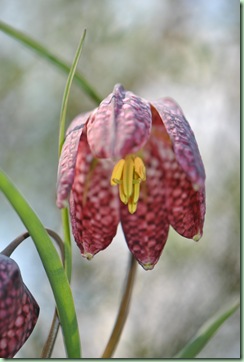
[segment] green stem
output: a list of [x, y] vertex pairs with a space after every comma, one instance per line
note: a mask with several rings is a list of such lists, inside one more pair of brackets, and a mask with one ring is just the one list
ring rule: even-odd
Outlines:
[[58, 312], [59, 318], [63, 333], [64, 341], [68, 358], [80, 358], [80, 344], [79, 333], [73, 298], [68, 279], [59, 256], [47, 232], [39, 219], [27, 202], [9, 179], [4, 172], [0, 170], [0, 189], [4, 194], [22, 221], [32, 238], [38, 252], [47, 275], [53, 292]]
[[129, 310], [130, 302], [135, 279], [136, 269], [137, 263], [132, 254], [130, 257], [130, 265], [127, 278], [126, 285], [123, 296], [121, 302], [117, 317], [114, 327], [108, 342], [104, 351], [101, 358], [111, 358], [116, 348], [118, 343], [126, 321]]
[[65, 257], [64, 262], [64, 267], [69, 281], [71, 280], [72, 268], [72, 255], [71, 240], [70, 231], [69, 220], [68, 209], [66, 208], [61, 210], [62, 223], [63, 227], [64, 239], [64, 253]]
[[[70, 65], [68, 64], [52, 53], [42, 45], [30, 37], [14, 28], [4, 22], [0, 21], [0, 29], [7, 34], [18, 40], [23, 44], [27, 46], [52, 63], [67, 74], [69, 73], [70, 69]], [[97, 104], [101, 102], [101, 98], [95, 91], [84, 77], [80, 73], [76, 72], [74, 79], [87, 95]]]

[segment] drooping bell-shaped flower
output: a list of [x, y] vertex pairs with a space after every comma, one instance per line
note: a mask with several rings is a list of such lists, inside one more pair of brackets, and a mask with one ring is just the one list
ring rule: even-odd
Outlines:
[[29, 337], [37, 321], [39, 313], [39, 306], [23, 282], [19, 268], [14, 260], [0, 253], [0, 357], [5, 358], [12, 358], [18, 351]]
[[144, 269], [152, 269], [158, 260], [166, 242], [170, 225], [182, 236], [198, 241], [202, 235], [205, 212], [205, 171], [194, 135], [181, 109], [173, 99], [163, 98], [153, 102], [149, 102], [124, 89], [121, 85], [116, 85], [112, 93], [92, 112], [78, 115], [68, 128], [59, 163], [57, 190], [57, 206], [62, 209], [69, 200], [73, 234], [83, 256], [89, 259], [101, 250], [109, 245], [116, 233], [118, 223], [121, 222], [128, 247]]

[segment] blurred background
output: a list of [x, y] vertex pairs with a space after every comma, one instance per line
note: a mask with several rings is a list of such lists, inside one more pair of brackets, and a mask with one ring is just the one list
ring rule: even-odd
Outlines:
[[[114, 358], [170, 358], [192, 337], [207, 319], [239, 298], [240, 258], [240, 155], [240, 3], [236, 0], [64, 0], [0, 0], [0, 19], [31, 36], [67, 62], [72, 62], [81, 34], [87, 28], [87, 34], [78, 68], [102, 98], [108, 95], [116, 83], [122, 83], [124, 87], [149, 100], [169, 95], [180, 104], [195, 134], [206, 169], [207, 210], [203, 238], [197, 243], [179, 236], [172, 229], [160, 260], [153, 271], [146, 272], [139, 265], [128, 319]], [[58, 129], [61, 104], [67, 76], [14, 39], [0, 32], [0, 167], [7, 173], [35, 210], [46, 227], [62, 233], [60, 213], [55, 204], [58, 155]], [[117, 236], [109, 247], [89, 262], [81, 257], [77, 246], [73, 242], [73, 272], [72, 285], [79, 323], [84, 358], [100, 358], [111, 332], [121, 297], [129, 259], [129, 253], [120, 227]], [[39, 357], [49, 327], [54, 305], [52, 293], [32, 240], [28, 238], [12, 255], [21, 268], [23, 279], [41, 307], [40, 317], [34, 332], [16, 357], [21, 358]], [[240, 358], [240, 315], [237, 311], [224, 325], [200, 354], [198, 358]], [[0, 195], [0, 243], [2, 249], [25, 229], [3, 195]], [[68, 109], [68, 123], [79, 113], [92, 109], [97, 105], [73, 82]], [[53, 353], [54, 358], [65, 357], [61, 332]]]

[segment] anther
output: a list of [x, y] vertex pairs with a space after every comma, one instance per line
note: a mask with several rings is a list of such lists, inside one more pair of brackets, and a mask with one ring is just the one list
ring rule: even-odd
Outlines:
[[132, 193], [133, 189], [133, 181], [134, 167], [134, 163], [132, 157], [133, 156], [126, 156], [123, 172], [123, 185], [124, 193], [126, 197], [130, 197]]
[[136, 157], [133, 155], [127, 155], [125, 158], [118, 161], [114, 167], [110, 181], [112, 186], [119, 185], [119, 193], [120, 199], [124, 204], [128, 204], [128, 211], [132, 214], [136, 211], [139, 198], [140, 190], [140, 185], [141, 181], [146, 181], [146, 172], [144, 164], [140, 157]]
[[113, 186], [118, 184], [121, 183], [122, 174], [125, 162], [124, 158], [123, 160], [122, 158], [121, 160], [117, 162], [117, 163], [114, 167], [111, 178], [111, 185]]

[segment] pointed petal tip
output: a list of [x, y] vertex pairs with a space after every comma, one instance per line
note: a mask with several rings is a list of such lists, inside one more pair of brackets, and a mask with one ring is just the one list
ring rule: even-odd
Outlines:
[[197, 242], [198, 241], [201, 239], [202, 235], [200, 232], [198, 233], [195, 235], [194, 235], [192, 239]]
[[94, 255], [88, 252], [86, 252], [81, 255], [88, 260], [89, 260], [93, 259]]
[[155, 264], [153, 264], [149, 262], [150, 263], [143, 263], [145, 264], [141, 263], [141, 267], [142, 266], [144, 270], [149, 271], [147, 270], [152, 270], [154, 268]]

